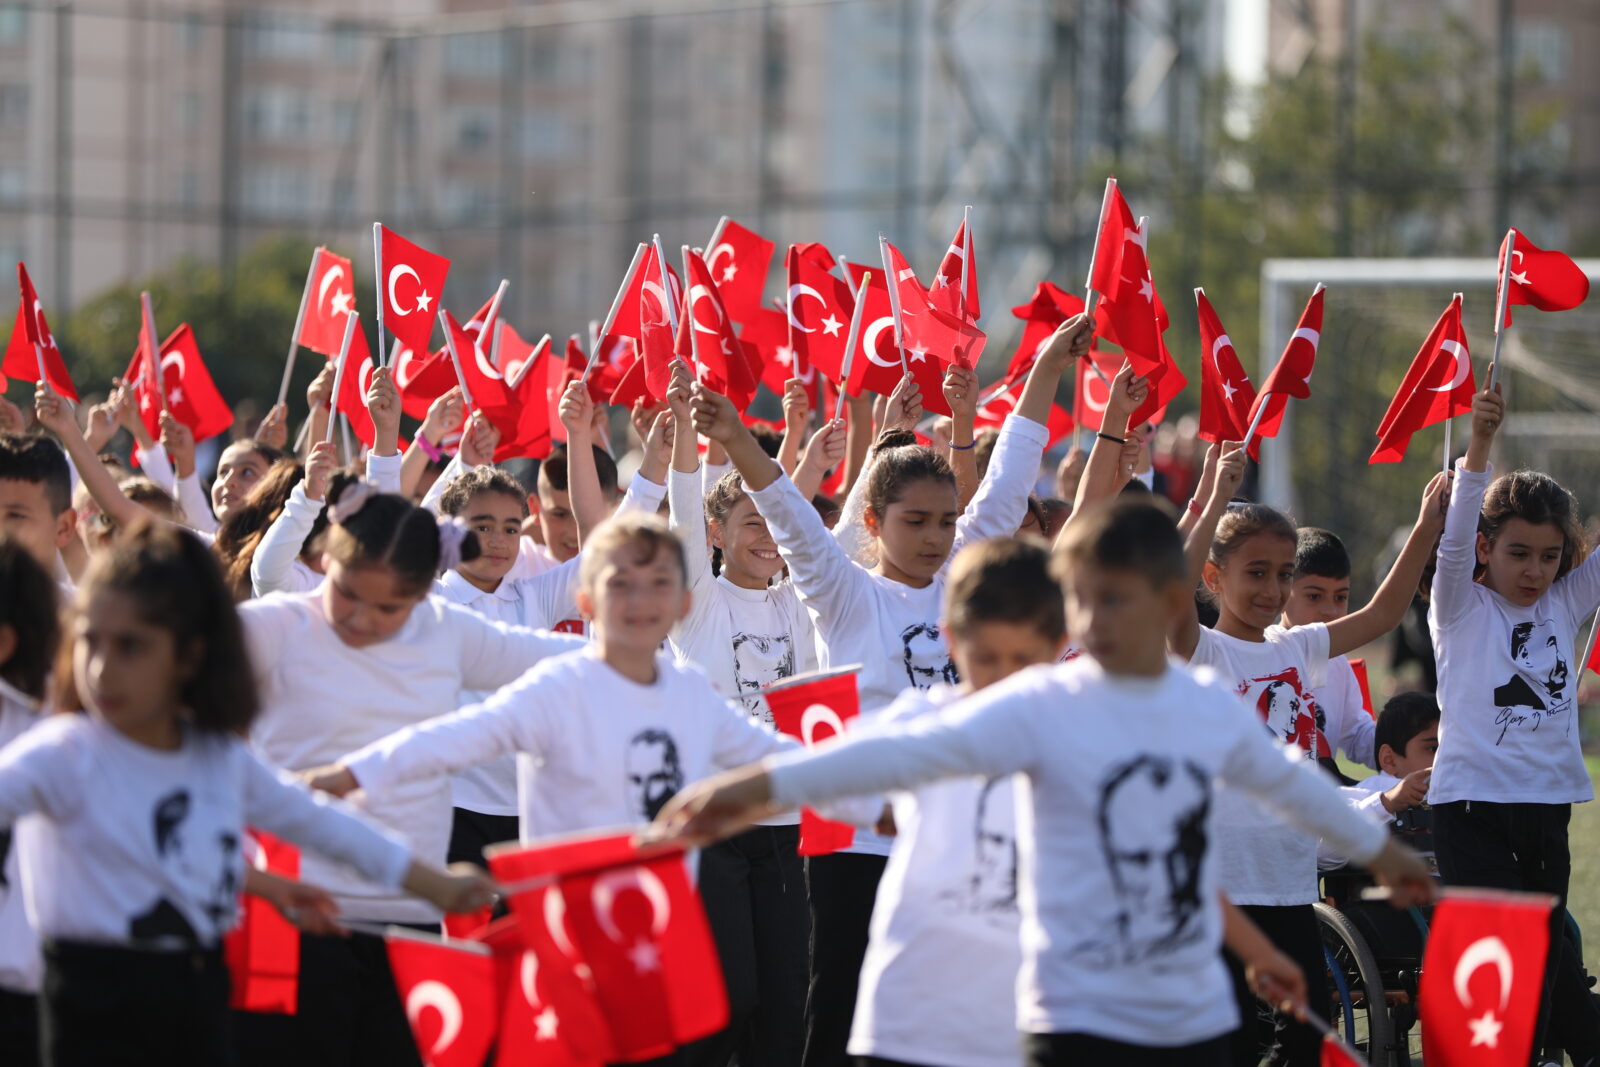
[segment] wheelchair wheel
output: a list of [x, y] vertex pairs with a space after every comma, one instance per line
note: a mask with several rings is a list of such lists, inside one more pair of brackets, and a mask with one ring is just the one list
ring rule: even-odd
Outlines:
[[1393, 1050], [1388, 1001], [1379, 967], [1367, 944], [1347, 917], [1332, 907], [1319, 902], [1313, 905], [1318, 921], [1327, 969], [1330, 1000], [1325, 1007], [1330, 1022], [1349, 1044], [1364, 1055], [1368, 1063], [1389, 1067]]

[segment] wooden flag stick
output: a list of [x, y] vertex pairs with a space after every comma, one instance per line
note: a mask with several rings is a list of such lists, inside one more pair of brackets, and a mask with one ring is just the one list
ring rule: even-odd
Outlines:
[[[900, 357], [903, 373], [910, 374], [909, 365], [904, 342], [902, 312], [898, 294], [897, 280], [891, 266], [887, 238], [880, 232], [879, 237], [881, 260], [892, 313], [895, 341]], [[866, 292], [864, 283], [859, 292]]]
[[1515, 241], [1514, 230], [1508, 230], [1502, 245], [1504, 262], [1502, 266], [1497, 295], [1493, 353], [1492, 356], [1489, 388], [1493, 389], [1499, 382], [1503, 327], [1509, 300], [1509, 287]]
[[325, 246], [318, 246], [314, 251], [304, 287], [288, 349], [285, 368], [281, 381], [277, 404], [282, 405], [286, 404], [287, 395], [298, 351], [298, 338], [302, 329], [315, 275], [315, 270]]
[[[148, 291], [142, 291], [140, 295], [142, 318], [142, 326], [144, 331], [149, 369], [154, 378], [160, 399], [162, 412], [168, 412], [168, 399], [160, 364], [161, 356], [158, 341], [158, 334], [155, 328], [151, 297]], [[42, 355], [41, 357], [41, 376], [43, 373]]]
[[382, 254], [382, 224], [374, 221], [373, 228], [373, 247], [375, 270], [376, 302], [376, 326], [375, 351], [382, 367], [385, 347], [385, 320], [384, 316], [385, 300]]
[[341, 342], [340, 352], [335, 370], [335, 378], [332, 386], [330, 416], [326, 432], [325, 442], [333, 443], [337, 417], [340, 392], [359, 317], [358, 313], [353, 310], [348, 313], [345, 332]]
[[[599, 336], [602, 337], [610, 333], [620, 312], [621, 305], [630, 287], [635, 274], [639, 268], [647, 247], [644, 243], [639, 243], [628, 266], [613, 302], [599, 331]], [[591, 357], [585, 366], [582, 379], [587, 384], [591, 372], [597, 362], [592, 351]], [[598, 340], [591, 346], [598, 348]]]
[[462, 391], [465, 409], [470, 414], [474, 409], [474, 404], [470, 389], [464, 374], [464, 370], [455, 340], [454, 333], [449, 327], [446, 317], [446, 312], [442, 309], [438, 315], [439, 324], [445, 335], [447, 347], [457, 374], [458, 383]]
[[[859, 345], [861, 323], [865, 301], [862, 296], [871, 279], [870, 271], [863, 274], [861, 286], [857, 291], [848, 332], [840, 383], [833, 418], [835, 422], [842, 417], [846, 393], [852, 365]], [[845, 278], [848, 286], [848, 271]]]

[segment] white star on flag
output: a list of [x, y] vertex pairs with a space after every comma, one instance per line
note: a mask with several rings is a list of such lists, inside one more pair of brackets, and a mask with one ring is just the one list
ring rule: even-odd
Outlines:
[[340, 315], [347, 315], [351, 308], [352, 294], [341, 290], [334, 297], [331, 302], [334, 312]]
[[843, 325], [830, 311], [829, 316], [823, 320], [821, 324], [827, 336], [837, 336]]
[[779, 363], [788, 366], [792, 366], [794, 362], [795, 353], [793, 349], [787, 345], [783, 345], [776, 349], [775, 357]]
[[147, 393], [142, 393], [140, 399], [140, 409], [146, 411], [151, 410], [154, 405], [154, 400], [151, 394]]
[[1153, 287], [1149, 277], [1140, 280], [1140, 294], [1145, 298], [1147, 302], [1153, 302]]
[[948, 286], [949, 282], [947, 277], [941, 273], [936, 275], [935, 284], [937, 288], [943, 288]]
[[736, 275], [737, 269], [735, 264], [731, 263], [724, 267], [719, 284], [726, 284], [732, 281]]
[[628, 957], [638, 972], [642, 973], [660, 970], [659, 954], [655, 944], [647, 940], [638, 940], [627, 953]]
[[539, 1041], [547, 1041], [556, 1039], [558, 1031], [559, 1020], [553, 1009], [547, 1007], [534, 1018], [536, 1030], [535, 1039]]
[[1231, 403], [1238, 388], [1234, 386], [1230, 381], [1224, 379], [1222, 385], [1227, 401]]
[[1524, 272], [1517, 272], [1513, 271], [1510, 275], [1511, 279], [1519, 284], [1525, 285], [1528, 284], [1528, 275]]
[[430, 310], [431, 297], [425, 290], [421, 290], [417, 298], [415, 310], [425, 312]]
[[928, 354], [926, 350], [919, 350], [913, 349], [908, 352], [910, 362], [920, 362], [925, 361]]
[[184, 402], [184, 395], [181, 386], [176, 386], [169, 391], [169, 401], [173, 404], [180, 404]]
[[1498, 1038], [1504, 1024], [1499, 1021], [1492, 1012], [1486, 1012], [1481, 1018], [1469, 1020], [1468, 1023], [1473, 1035], [1470, 1047], [1475, 1047], [1481, 1045], [1491, 1048], [1498, 1048]]

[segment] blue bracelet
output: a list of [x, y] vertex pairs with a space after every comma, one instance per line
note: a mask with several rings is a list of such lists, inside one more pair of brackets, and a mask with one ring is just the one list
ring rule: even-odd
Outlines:
[[956, 445], [952, 442], [949, 447], [953, 450], [970, 450], [976, 447], [977, 441], [976, 440], [964, 446]]

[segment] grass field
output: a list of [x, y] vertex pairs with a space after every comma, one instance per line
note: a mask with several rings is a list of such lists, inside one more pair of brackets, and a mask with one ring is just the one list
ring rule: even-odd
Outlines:
[[[1584, 934], [1584, 962], [1590, 973], [1600, 973], [1600, 801], [1574, 806], [1570, 835], [1570, 848], [1572, 859], [1572, 872], [1569, 908]], [[1600, 756], [1590, 755], [1587, 759], [1591, 776], [1597, 783], [1596, 792], [1600, 794]]]

